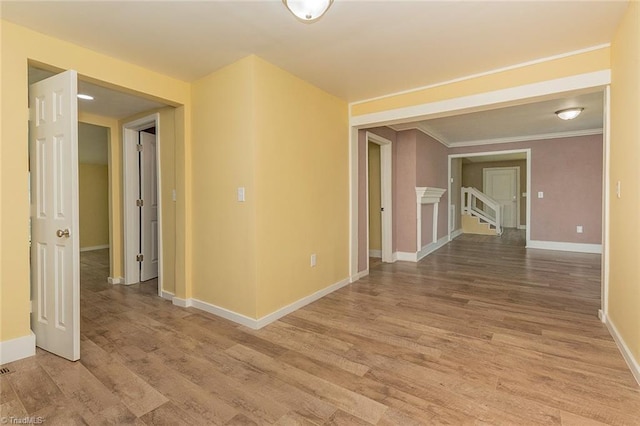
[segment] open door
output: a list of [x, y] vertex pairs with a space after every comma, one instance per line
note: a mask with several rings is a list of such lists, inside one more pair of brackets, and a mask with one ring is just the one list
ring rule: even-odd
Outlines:
[[36, 336], [36, 346], [72, 361], [80, 359], [80, 315], [79, 260], [79, 226], [77, 128], [77, 72], [68, 71], [30, 85], [30, 162], [31, 196], [30, 216], [31, 220], [31, 284], [32, 306], [31, 326]]
[[146, 281], [158, 277], [158, 255], [159, 251], [158, 246], [158, 196], [156, 150], [157, 146], [156, 141], [156, 135], [142, 130], [139, 134], [141, 147], [140, 154], [140, 190], [142, 202], [140, 208], [140, 228], [141, 232], [140, 241], [140, 252], [142, 255], [140, 263], [140, 281]]

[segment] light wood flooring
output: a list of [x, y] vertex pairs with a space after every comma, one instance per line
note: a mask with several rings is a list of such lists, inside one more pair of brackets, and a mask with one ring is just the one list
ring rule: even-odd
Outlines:
[[155, 282], [131, 286], [109, 286], [105, 281], [108, 271], [105, 253], [82, 254], [82, 336], [81, 361], [72, 363], [38, 349], [37, 356], [7, 365], [11, 372], [0, 376], [1, 416], [42, 417], [46, 425], [99, 424], [177, 425], [272, 424], [414, 425], [461, 424], [561, 425], [640, 424], [640, 391], [609, 334], [597, 317], [600, 293], [600, 256], [524, 249], [520, 232], [497, 237], [463, 235], [417, 264], [405, 262], [382, 264], [373, 260], [370, 275], [256, 332], [195, 309], [181, 309], [156, 296]]

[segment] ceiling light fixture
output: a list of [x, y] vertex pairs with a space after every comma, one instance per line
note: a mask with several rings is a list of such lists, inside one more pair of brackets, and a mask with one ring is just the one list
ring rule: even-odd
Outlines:
[[77, 93], [77, 98], [85, 100], [94, 100], [94, 97], [86, 94]]
[[563, 109], [555, 112], [555, 113], [560, 119], [565, 120], [570, 120], [575, 118], [585, 109], [581, 107], [575, 107], [577, 108], [573, 108]]
[[298, 19], [306, 23], [311, 23], [316, 21], [323, 16], [332, 4], [334, 0], [282, 0], [282, 1], [289, 11]]

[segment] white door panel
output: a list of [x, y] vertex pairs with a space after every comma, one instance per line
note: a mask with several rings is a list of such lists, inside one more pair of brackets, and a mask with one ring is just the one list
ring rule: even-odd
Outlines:
[[517, 215], [518, 211], [517, 206], [518, 199], [517, 195], [519, 190], [518, 185], [518, 168], [489, 168], [484, 170], [483, 177], [483, 192], [498, 202], [499, 202], [503, 209], [503, 221], [502, 226], [508, 228], [515, 228], [518, 224], [518, 219]]
[[77, 75], [75, 71], [68, 71], [29, 86], [31, 108], [30, 127], [31, 224], [31, 288], [33, 307], [31, 326], [36, 336], [36, 345], [45, 350], [74, 361], [80, 358], [79, 281], [79, 224], [77, 138]]
[[142, 146], [140, 166], [141, 164], [141, 169], [140, 173], [141, 179], [140, 185], [143, 202], [141, 209], [141, 251], [143, 258], [141, 265], [141, 281], [145, 281], [158, 277], [158, 195], [157, 180], [156, 135], [145, 132], [140, 132], [140, 142]]

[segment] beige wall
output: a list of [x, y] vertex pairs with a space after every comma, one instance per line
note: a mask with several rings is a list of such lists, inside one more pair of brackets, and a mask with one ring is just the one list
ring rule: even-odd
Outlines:
[[[0, 82], [2, 89], [1, 105], [0, 166], [0, 206], [11, 205], [11, 209], [3, 209], [0, 218], [0, 231], [2, 238], [0, 245], [1, 264], [0, 273], [0, 291], [2, 295], [0, 310], [0, 342], [30, 335], [29, 298], [30, 300], [28, 231], [29, 207], [27, 156], [28, 123], [23, 112], [27, 110], [27, 70], [29, 61], [45, 64], [59, 70], [74, 69], [84, 78], [124, 90], [142, 93], [175, 105], [185, 104], [187, 108], [182, 110], [185, 129], [184, 138], [180, 143], [186, 151], [190, 134], [189, 104], [190, 100], [190, 85], [186, 83], [98, 53], [44, 35], [2, 20], [1, 27], [1, 69]], [[184, 219], [187, 206], [184, 196], [187, 184], [183, 178], [179, 190], [181, 196], [179, 205]], [[179, 275], [184, 284], [187, 276], [183, 261]], [[181, 152], [180, 158], [185, 159]], [[186, 228], [184, 222], [181, 227]]]
[[369, 193], [369, 250], [381, 250], [382, 247], [381, 242], [381, 191], [380, 146], [374, 143], [368, 142], [369, 170]]
[[80, 232], [80, 249], [108, 245], [109, 241], [109, 216], [108, 193], [109, 182], [108, 181], [108, 166], [100, 164], [81, 164], [79, 166], [79, 206], [80, 216], [79, 220]]
[[[518, 196], [520, 204], [520, 210], [519, 225], [526, 225], [526, 198], [521, 194], [526, 193], [527, 183], [527, 179], [526, 160], [514, 160], [512, 161], [497, 161], [491, 162], [463, 163], [462, 168], [462, 185], [466, 187], [474, 187], [483, 192], [483, 171], [485, 168], [508, 167], [520, 167], [520, 186]], [[458, 204], [460, 204], [460, 189], [457, 193], [458, 199]]]
[[[611, 125], [610, 191], [610, 266], [608, 315], [635, 358], [636, 363], [640, 363], [640, 264], [638, 256], [640, 252], [640, 223], [638, 219], [638, 211], [640, 207], [640, 27], [640, 3], [632, 1], [612, 43]], [[621, 184], [621, 198], [616, 198], [616, 184], [619, 180]]]

